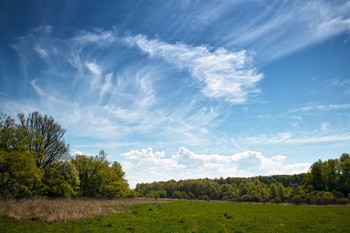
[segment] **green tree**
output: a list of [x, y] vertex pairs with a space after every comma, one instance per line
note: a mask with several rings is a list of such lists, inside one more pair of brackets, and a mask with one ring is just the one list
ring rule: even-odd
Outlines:
[[159, 190], [151, 190], [151, 191], [147, 193], [146, 197], [151, 198], [153, 198], [158, 199], [160, 196], [159, 192], [157, 191]]
[[29, 145], [29, 151], [30, 151], [37, 155], [41, 155], [37, 160], [38, 167], [43, 168], [47, 168], [52, 167], [57, 161], [69, 158], [69, 145], [65, 143], [64, 139], [65, 129], [61, 125], [54, 121], [52, 117], [46, 115], [42, 116], [39, 112], [34, 112], [25, 117], [23, 113], [17, 115], [20, 121], [19, 131], [21, 131], [25, 140]]
[[323, 163], [322, 168], [322, 180], [323, 186], [325, 191], [331, 191], [336, 188], [335, 187], [339, 176], [337, 173], [337, 168], [338, 160], [332, 159], [330, 159]]
[[80, 195], [88, 197], [102, 197], [115, 198], [120, 197], [135, 196], [135, 193], [131, 191], [127, 182], [124, 178], [125, 173], [123, 171], [121, 165], [117, 162], [112, 163], [112, 166], [105, 158], [101, 161], [101, 157], [97, 156], [76, 155], [72, 160], [72, 162], [75, 166], [79, 174], [80, 184]]
[[11, 197], [16, 198], [23, 197], [27, 197], [38, 194], [41, 192], [42, 185], [41, 181], [42, 177], [41, 171], [37, 168], [33, 154], [26, 152], [18, 152], [14, 151], [12, 152], [0, 151], [0, 197], [5, 198], [9, 198]]
[[196, 199], [196, 198], [192, 192], [191, 191], [188, 195], [188, 199]]
[[340, 173], [339, 182], [338, 186], [340, 191], [346, 196], [350, 193], [350, 158], [349, 154], [345, 153], [344, 153], [340, 156], [339, 163], [339, 167]]
[[54, 166], [64, 178], [65, 182], [71, 186], [73, 191], [73, 196], [76, 196], [79, 189], [80, 183], [79, 174], [77, 170], [77, 169], [72, 162], [68, 161], [59, 161]]
[[28, 147], [23, 139], [23, 134], [19, 131], [14, 119], [3, 114], [1, 114], [0, 121], [0, 150], [1, 150], [9, 152], [14, 151], [27, 151]]
[[313, 164], [312, 165], [310, 169], [310, 184], [317, 190], [323, 190], [324, 186], [323, 184], [322, 173], [322, 166], [323, 164], [321, 160], [319, 160]]
[[79, 188], [80, 183], [78, 171], [72, 163], [68, 161], [58, 161], [53, 167], [45, 169], [44, 172], [43, 182], [46, 187], [45, 195], [52, 197], [62, 197], [69, 198], [77, 196]]
[[282, 202], [285, 198], [285, 189], [283, 185], [284, 184], [279, 183], [277, 187], [278, 195], [278, 196], [281, 200]]
[[62, 197], [69, 198], [73, 196], [74, 196], [74, 191], [72, 187], [65, 181], [65, 177], [61, 174], [57, 168], [52, 167], [50, 168], [45, 169], [44, 177], [43, 178], [43, 182], [45, 186], [45, 195], [49, 197]]
[[269, 192], [269, 197], [270, 199], [274, 199], [278, 197], [279, 197], [278, 192], [278, 191], [277, 187], [275, 183], [274, 183], [270, 185]]
[[182, 192], [180, 191], [175, 191], [173, 194], [173, 198], [180, 199], [182, 199]]
[[295, 196], [304, 194], [304, 192], [302, 188], [296, 184], [292, 185], [292, 186], [290, 190], [289, 197], [292, 198]]
[[100, 178], [98, 173], [101, 168], [101, 162], [97, 163], [93, 156], [77, 155], [72, 160], [72, 162], [75, 166], [76, 167], [79, 174], [80, 186], [79, 191], [80, 189], [80, 195], [86, 197], [97, 197], [98, 195], [99, 188]]

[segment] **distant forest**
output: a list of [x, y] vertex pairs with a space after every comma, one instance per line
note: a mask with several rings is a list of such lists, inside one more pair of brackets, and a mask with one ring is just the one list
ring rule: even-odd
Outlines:
[[259, 176], [250, 178], [241, 178], [193, 179], [183, 180], [177, 181], [173, 180], [162, 182], [156, 182], [143, 184], [137, 184], [135, 191], [144, 197], [157, 198], [197, 199], [204, 200], [223, 200], [241, 202], [271, 202], [275, 203], [288, 202], [296, 204], [304, 203], [311, 204], [347, 204], [350, 200], [350, 158], [349, 154], [345, 153], [338, 159], [330, 159], [323, 162], [320, 160], [316, 162], [310, 167], [310, 171], [307, 173], [292, 175]]
[[158, 182], [137, 184], [135, 190], [130, 189], [120, 162], [108, 162], [106, 152], [101, 150], [97, 156], [77, 155], [71, 157], [69, 153], [69, 145], [64, 140], [65, 129], [51, 117], [34, 112], [27, 115], [18, 114], [19, 123], [4, 114], [0, 114], [0, 198], [23, 198], [39, 196], [73, 198], [77, 197], [104, 198], [135, 197], [188, 199], [211, 200], [222, 200], [242, 202], [271, 202], [275, 203], [288, 202], [298, 204], [302, 203], [315, 204], [347, 204], [350, 200], [350, 154], [344, 153], [338, 158], [325, 161], [320, 160], [311, 165], [309, 173], [290, 175], [261, 176], [250, 178], [232, 178], [173, 180]]

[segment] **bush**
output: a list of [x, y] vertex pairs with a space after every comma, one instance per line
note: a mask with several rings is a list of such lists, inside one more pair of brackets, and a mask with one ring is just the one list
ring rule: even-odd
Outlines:
[[328, 192], [323, 192], [322, 195], [322, 199], [323, 197], [324, 204], [334, 204], [336, 199], [334, 195], [332, 193]]
[[303, 200], [301, 197], [302, 196], [296, 195], [291, 199], [291, 201], [294, 205], [295, 204], [299, 205], [300, 204], [304, 201]]
[[346, 198], [340, 198], [336, 199], [336, 204], [338, 204], [345, 205], [349, 203], [349, 200]]
[[343, 193], [339, 192], [340, 191], [333, 190], [332, 193], [335, 198], [344, 198], [344, 197]]
[[283, 201], [279, 198], [277, 197], [275, 198], [270, 200], [271, 203], [276, 203], [277, 204], [282, 202]]
[[320, 196], [317, 195], [317, 196], [312, 197], [311, 202], [311, 204], [319, 205], [323, 205], [325, 204], [324, 199]]
[[243, 202], [249, 202], [253, 201], [253, 199], [251, 195], [247, 194], [246, 194], [241, 197], [241, 198]]
[[203, 196], [199, 199], [204, 200], [209, 200], [207, 201], [211, 200], [209, 196], [205, 195]]

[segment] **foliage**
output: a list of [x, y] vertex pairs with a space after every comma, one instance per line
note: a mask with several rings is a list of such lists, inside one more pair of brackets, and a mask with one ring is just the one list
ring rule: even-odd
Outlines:
[[34, 112], [25, 117], [23, 113], [18, 115], [21, 124], [16, 124], [15, 120], [0, 113], [0, 198], [11, 198], [27, 197], [37, 195], [52, 197], [62, 197], [69, 198], [78, 196], [85, 197], [105, 197], [109, 198], [128, 197], [136, 196], [136, 193], [130, 189], [127, 182], [124, 178], [125, 174], [120, 164], [117, 162], [110, 163], [107, 159], [107, 153], [101, 149], [100, 154], [93, 156], [78, 155], [72, 159], [69, 158], [69, 145], [65, 143], [63, 137], [65, 133], [65, 129], [52, 118], [46, 115], [42, 116], [39, 112]]
[[120, 164], [116, 162], [112, 163], [112, 165], [106, 160], [105, 156], [105, 152], [101, 151], [99, 156], [95, 156], [77, 155], [72, 159], [72, 163], [76, 168], [78, 172], [80, 181], [79, 188], [79, 195], [87, 197], [103, 197], [112, 198], [134, 196], [136, 195], [130, 190], [126, 180], [124, 178], [124, 172], [123, 172]]
[[294, 204], [301, 204], [303, 201], [304, 200], [300, 197], [302, 196], [296, 195], [291, 199], [291, 202]]
[[41, 183], [42, 173], [37, 167], [35, 162], [34, 157], [31, 153], [27, 152], [12, 152], [0, 151], [0, 197], [5, 198], [13, 197], [15, 198], [26, 197], [34, 195], [40, 192], [42, 186]]
[[26, 118], [23, 113], [17, 115], [20, 121], [19, 130], [22, 132], [26, 140], [29, 145], [29, 150], [39, 155], [43, 155], [37, 160], [38, 167], [42, 168], [46, 168], [51, 167], [58, 161], [69, 157], [69, 145], [65, 143], [63, 138], [65, 133], [65, 129], [63, 129], [61, 125], [55, 122], [53, 118], [46, 115], [44, 116], [37, 112], [32, 112]]
[[77, 196], [79, 188], [80, 182], [79, 178], [79, 174], [75, 166], [71, 162], [67, 161], [58, 161], [52, 168], [48, 168], [43, 171], [45, 171], [43, 181], [46, 187], [46, 191], [45, 195], [52, 197], [64, 197], [68, 198]]

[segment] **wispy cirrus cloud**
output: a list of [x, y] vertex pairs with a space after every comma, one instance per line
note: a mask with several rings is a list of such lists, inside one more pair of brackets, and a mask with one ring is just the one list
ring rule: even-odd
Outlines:
[[[168, 157], [163, 151], [155, 151], [151, 148], [136, 150], [132, 150], [123, 154], [123, 160], [122, 164], [127, 174], [127, 178], [133, 187], [137, 183], [168, 180], [173, 179], [179, 180], [179, 179], [202, 178], [206, 177], [211, 178], [217, 178], [221, 176], [226, 177], [247, 177], [261, 175], [286, 174], [293, 174], [306, 172], [311, 164], [307, 163], [294, 163], [290, 164], [286, 163], [286, 156], [279, 155], [268, 157], [257, 151], [248, 151], [227, 156], [218, 154], [197, 154], [184, 147], [180, 147], [177, 152]], [[146, 178], [143, 174], [147, 174]]]
[[[221, 18], [225, 18], [226, 23], [220, 24], [216, 39], [228, 47], [243, 47], [249, 50], [254, 50], [257, 54], [256, 59], [258, 63], [264, 63], [289, 54], [297, 50], [321, 41], [350, 29], [350, 17], [349, 19], [350, 5], [348, 1], [335, 1], [331, 2], [327, 1], [272, 1], [270, 2], [258, 2], [251, 7], [250, 14], [240, 15], [234, 6], [224, 9], [232, 14], [222, 14]], [[239, 24], [232, 24], [233, 19], [245, 23]], [[234, 17], [239, 14], [240, 18]]]
[[[146, 144], [153, 140], [165, 139], [177, 143], [199, 145], [208, 135], [208, 130], [215, 124], [220, 111], [218, 106], [213, 106], [199, 98], [193, 98], [197, 93], [184, 95], [182, 91], [186, 86], [177, 88], [166, 86], [164, 81], [172, 70], [143, 57], [139, 53], [125, 52], [131, 49], [125, 45], [125, 37], [118, 38], [115, 31], [80, 31], [71, 37], [52, 37], [53, 28], [41, 27], [31, 31], [29, 35], [21, 37], [19, 41], [13, 47], [22, 57], [28, 68], [34, 60], [38, 62], [38, 55], [41, 68], [35, 75], [35, 79], [29, 81], [28, 90], [32, 92], [33, 97], [30, 101], [26, 100], [8, 101], [3, 105], [4, 111], [15, 116], [19, 112], [38, 111], [52, 115], [67, 128], [70, 135], [78, 137], [92, 137], [103, 145], [104, 140], [110, 140], [107, 144], [112, 146], [112, 142], [121, 141], [127, 146], [127, 139], [142, 138], [148, 135], [144, 140]], [[125, 59], [132, 59], [131, 63], [123, 63]], [[168, 96], [178, 99], [175, 103]], [[42, 51], [56, 51], [46, 53]], [[26, 67], [24, 72], [29, 71]], [[76, 148], [80, 148], [78, 143]]]
[[350, 108], [350, 104], [331, 104], [329, 105], [312, 105], [306, 106], [293, 110], [295, 112], [306, 112], [323, 111], [330, 111], [345, 110]]
[[[270, 135], [263, 134], [256, 136], [241, 138], [242, 142], [252, 145], [295, 145], [312, 144], [325, 143], [346, 142], [350, 142], [350, 133], [345, 133], [339, 132], [339, 134], [322, 133], [322, 134], [308, 133], [308, 135], [301, 135], [297, 133], [293, 133], [289, 131]], [[323, 123], [320, 128], [320, 132], [327, 130], [329, 126], [327, 123]]]
[[245, 50], [241, 50], [236, 52], [230, 52], [223, 48], [219, 48], [213, 51], [204, 46], [198, 46], [194, 47], [180, 43], [174, 44], [165, 43], [157, 39], [149, 39], [142, 35], [131, 37], [125, 39], [128, 44], [138, 47], [140, 50], [148, 54], [153, 58], [160, 58], [180, 68], [187, 69], [193, 77], [203, 83], [202, 93], [207, 97], [223, 99], [235, 103], [243, 103], [248, 100], [248, 96], [261, 92], [257, 87], [258, 82], [264, 77], [252, 65], [251, 58]]

